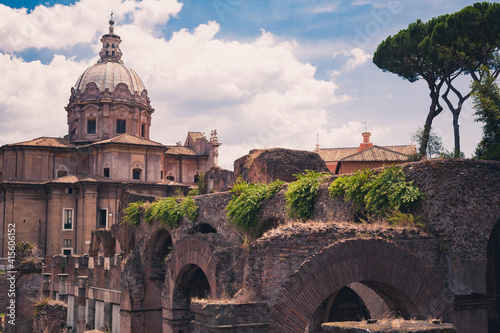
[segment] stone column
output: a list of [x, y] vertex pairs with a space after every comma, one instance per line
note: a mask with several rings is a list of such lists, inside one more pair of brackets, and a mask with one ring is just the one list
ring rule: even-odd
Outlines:
[[59, 280], [59, 300], [63, 301], [63, 302], [67, 303], [67, 282], [68, 274], [58, 274]]
[[88, 277], [86, 276], [78, 276], [78, 280], [77, 293], [74, 304], [75, 308], [74, 310], [75, 320], [73, 320], [77, 323], [77, 327], [86, 327], [86, 313], [87, 297], [86, 293], [87, 289]]

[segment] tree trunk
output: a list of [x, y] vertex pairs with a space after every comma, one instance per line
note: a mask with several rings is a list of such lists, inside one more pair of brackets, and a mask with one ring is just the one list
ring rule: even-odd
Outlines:
[[428, 81], [428, 85], [430, 90], [431, 103], [424, 127], [421, 144], [419, 150], [419, 154], [421, 158], [425, 158], [427, 155], [427, 148], [431, 129], [433, 120], [443, 109], [439, 103], [439, 92], [442, 85], [445, 81], [441, 81], [438, 85], [434, 85], [434, 82]]
[[460, 143], [460, 138], [459, 125], [458, 123], [461, 106], [455, 110], [457, 112], [453, 112], [453, 118], [454, 138], [454, 157], [459, 159], [461, 150]]

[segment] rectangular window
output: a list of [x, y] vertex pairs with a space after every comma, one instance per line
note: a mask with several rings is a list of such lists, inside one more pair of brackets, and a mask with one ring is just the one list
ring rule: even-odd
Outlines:
[[63, 247], [68, 248], [70, 248], [72, 245], [72, 240], [70, 239], [63, 239]]
[[87, 133], [90, 134], [95, 134], [96, 132], [96, 120], [94, 119], [89, 119], [87, 122]]
[[119, 133], [125, 133], [126, 131], [126, 120], [122, 120], [118, 119], [117, 122], [117, 127], [116, 132]]
[[72, 249], [62, 249], [62, 254], [66, 256], [69, 255], [73, 254], [72, 253]]
[[136, 180], [140, 180], [141, 170], [139, 169], [134, 169], [133, 172], [133, 179]]
[[110, 176], [110, 169], [108, 168], [104, 168], [104, 177], [109, 178]]
[[107, 226], [107, 218], [108, 214], [107, 213], [107, 209], [99, 209], [98, 216], [98, 223], [97, 228], [106, 228]]
[[144, 137], [145, 137], [145, 126], [143, 123], [141, 126], [141, 136]]
[[64, 209], [63, 214], [63, 230], [71, 230], [73, 229], [72, 225], [73, 215], [73, 209]]

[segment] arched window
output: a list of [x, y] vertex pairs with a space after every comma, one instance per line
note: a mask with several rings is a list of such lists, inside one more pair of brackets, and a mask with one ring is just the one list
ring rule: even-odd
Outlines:
[[109, 167], [105, 167], [103, 170], [103, 176], [107, 178], [111, 177], [110, 176], [110, 169]]
[[174, 175], [173, 175], [172, 171], [168, 171], [166, 177], [167, 180], [174, 181], [175, 179]]
[[64, 165], [59, 165], [56, 171], [56, 177], [59, 178], [66, 176], [69, 174], [68, 168]]

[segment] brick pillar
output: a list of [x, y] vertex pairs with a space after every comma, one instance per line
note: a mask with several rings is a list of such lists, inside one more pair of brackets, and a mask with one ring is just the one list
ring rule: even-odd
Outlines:
[[458, 333], [467, 333], [471, 332], [478, 333], [488, 333], [488, 307], [492, 304], [493, 300], [491, 297], [481, 294], [472, 294], [468, 295], [456, 295], [454, 303], [455, 325]]
[[42, 295], [45, 297], [50, 297], [52, 293], [51, 290], [51, 278], [52, 274], [50, 273], [42, 273]]
[[58, 274], [59, 280], [59, 300], [63, 301], [63, 302], [67, 303], [67, 284], [68, 274]]
[[76, 322], [78, 327], [86, 327], [86, 314], [85, 314], [87, 302], [86, 293], [88, 280], [88, 276], [78, 276], [77, 294], [75, 298], [74, 307], [74, 313], [75, 317], [74, 322]]

